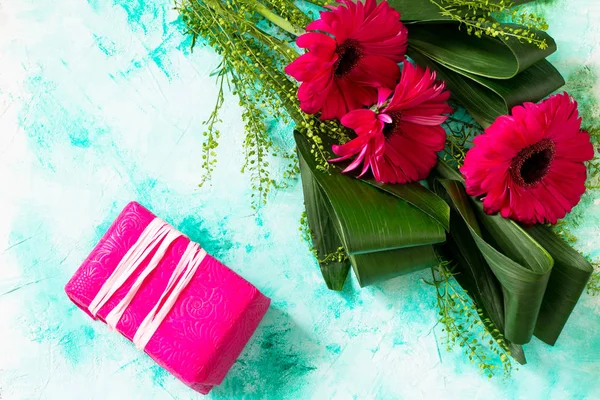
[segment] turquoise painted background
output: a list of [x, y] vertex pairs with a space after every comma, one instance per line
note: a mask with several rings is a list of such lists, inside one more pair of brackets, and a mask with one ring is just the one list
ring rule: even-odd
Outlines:
[[[198, 48], [191, 54], [170, 0], [0, 0], [0, 399], [196, 399], [202, 397], [188, 389], [102, 324], [93, 322], [67, 300], [62, 287], [125, 203], [137, 199], [200, 243], [274, 299], [271, 310], [222, 385], [209, 398], [324, 399], [599, 399], [600, 394], [600, 298], [584, 295], [555, 348], [534, 339], [526, 348], [529, 361], [509, 378], [486, 379], [459, 351], [446, 352], [440, 325], [436, 325], [435, 294], [423, 281], [424, 271], [361, 290], [353, 279], [341, 294], [327, 291], [307, 246], [299, 237], [298, 226], [303, 206], [300, 183], [274, 193], [256, 216], [250, 208], [249, 183], [241, 173], [243, 126], [235, 97], [227, 93], [218, 166], [212, 184], [198, 189], [202, 124], [211, 111], [218, 87], [209, 75], [220, 61], [209, 49]], [[586, 125], [595, 126], [600, 120], [598, 72], [600, 68], [600, 3], [595, 0], [556, 0], [541, 2], [537, 10], [547, 17], [560, 51], [551, 58], [567, 79], [567, 89], [581, 101]], [[600, 258], [600, 193], [588, 193], [569, 219], [579, 249]], [[290, 130], [273, 128], [273, 136], [284, 146], [291, 147]]]

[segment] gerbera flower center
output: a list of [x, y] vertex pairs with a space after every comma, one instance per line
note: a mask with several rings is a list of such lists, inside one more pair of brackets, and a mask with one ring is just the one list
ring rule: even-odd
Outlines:
[[401, 113], [399, 112], [387, 112], [389, 113], [385, 113], [390, 116], [392, 120], [393, 121], [389, 123], [385, 123], [383, 130], [383, 133], [386, 139], [398, 131], [398, 129], [399, 123], [401, 119]]
[[553, 141], [549, 139], [543, 139], [537, 143], [521, 150], [513, 159], [511, 163], [510, 172], [512, 179], [519, 185], [525, 187], [530, 187], [535, 185], [542, 181], [549, 171], [555, 154], [555, 146]]
[[346, 41], [337, 47], [336, 52], [339, 57], [334, 66], [335, 74], [338, 77], [342, 77], [351, 71], [356, 66], [363, 55], [363, 50], [358, 41], [353, 39], [347, 39]]

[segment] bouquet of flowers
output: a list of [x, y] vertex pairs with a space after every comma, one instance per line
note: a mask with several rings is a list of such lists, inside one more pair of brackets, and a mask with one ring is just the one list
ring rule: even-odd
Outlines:
[[[351, 267], [361, 286], [429, 267], [436, 288], [440, 320], [445, 325], [449, 344], [457, 343], [491, 377], [498, 359], [506, 373], [510, 372], [512, 358], [524, 364], [523, 346], [535, 336], [552, 345], [556, 341], [593, 272], [591, 264], [556, 233], [553, 226], [576, 206], [586, 189], [586, 163], [596, 155], [588, 133], [582, 130], [576, 102], [567, 92], [545, 98], [565, 83], [559, 72], [545, 59], [557, 49], [544, 20], [518, 6], [529, 1], [481, 0], [416, 0], [362, 1], [340, 0], [333, 5], [324, 0], [296, 2], [292, 0], [182, 0], [177, 7], [195, 43], [201, 41], [223, 56], [215, 76], [222, 90], [206, 126], [203, 154], [207, 178], [214, 167], [219, 135], [219, 112], [227, 85], [238, 96], [246, 125], [246, 165], [256, 195], [254, 207], [260, 206], [276, 183], [268, 169], [271, 153], [290, 158], [288, 177], [301, 173], [306, 210], [302, 220], [328, 288], [341, 290]], [[289, 125], [296, 142], [298, 161], [276, 147], [264, 128], [273, 117]]]

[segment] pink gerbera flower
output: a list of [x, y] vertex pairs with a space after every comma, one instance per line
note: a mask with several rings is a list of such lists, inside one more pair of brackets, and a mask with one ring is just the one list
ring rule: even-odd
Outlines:
[[399, 76], [399, 63], [405, 59], [408, 31], [400, 21], [400, 14], [385, 1], [377, 5], [376, 0], [367, 0], [363, 3], [349, 0], [338, 0], [343, 4], [320, 14], [321, 18], [308, 25], [307, 30], [320, 32], [309, 32], [299, 37], [296, 42], [299, 47], [309, 49], [306, 53], [287, 66], [285, 72], [302, 83], [298, 92], [301, 109], [307, 113], [312, 114], [320, 112], [322, 120], [340, 118], [350, 110], [374, 104], [377, 98], [377, 86], [393, 88]]
[[437, 161], [437, 152], [444, 148], [446, 135], [445, 130], [440, 126], [447, 118], [446, 114], [452, 111], [451, 107], [446, 103], [450, 95], [443, 82], [437, 82], [435, 73], [404, 61], [400, 82], [393, 92], [388, 89], [380, 89], [378, 104], [375, 111], [371, 109], [354, 110], [340, 120], [344, 126], [355, 130], [358, 136], [344, 145], [333, 145], [334, 154], [342, 157], [330, 161], [337, 162], [357, 156], [343, 172], [354, 170], [362, 164], [361, 176], [371, 169], [376, 181], [387, 183], [406, 183], [425, 179]]
[[552, 96], [539, 104], [528, 103], [513, 108], [511, 116], [501, 116], [481, 135], [474, 138], [474, 147], [468, 152], [461, 171], [466, 179], [467, 192], [474, 196], [485, 196], [483, 202], [485, 211], [490, 214], [500, 212], [502, 216], [528, 224], [541, 223], [555, 223], [566, 215], [579, 201], [586, 189], [585, 184], [587, 174], [584, 162], [593, 158], [594, 150], [588, 133], [580, 130], [581, 124], [576, 101], [566, 93]]

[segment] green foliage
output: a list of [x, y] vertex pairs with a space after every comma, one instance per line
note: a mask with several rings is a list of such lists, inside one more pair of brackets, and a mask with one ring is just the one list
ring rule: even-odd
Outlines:
[[277, 16], [286, 21], [297, 30], [301, 32], [303, 29], [299, 27], [304, 27], [313, 21], [309, 16], [299, 9], [293, 1], [287, 0], [263, 0], [260, 2], [252, 1], [254, 2], [247, 2], [254, 5], [254, 7], [261, 6], [269, 10], [274, 10]]
[[431, 268], [432, 282], [427, 282], [435, 286], [437, 303], [439, 310], [439, 322], [444, 325], [443, 330], [446, 335], [446, 345], [448, 352], [458, 344], [472, 363], [476, 363], [483, 373], [490, 378], [502, 371], [505, 376], [510, 376], [513, 366], [510, 356], [511, 352], [507, 343], [502, 334], [488, 317], [484, 315], [483, 310], [476, 305], [466, 291], [455, 281], [450, 262], [440, 261], [437, 265]]
[[299, 229], [302, 239], [306, 241], [310, 247], [310, 251], [323, 269], [330, 265], [344, 263], [349, 260], [347, 253], [343, 246], [339, 246], [336, 250], [325, 254], [320, 259], [319, 252], [313, 244], [318, 240], [315, 234], [311, 230], [309, 225], [308, 218], [306, 211], [303, 211], [300, 220], [300, 225]]
[[340, 263], [348, 260], [349, 258], [343, 246], [340, 246], [335, 252], [327, 254], [324, 258], [318, 260], [319, 264], [324, 265], [328, 265], [334, 263]]
[[593, 263], [594, 269], [595, 271], [591, 277], [586, 289], [587, 293], [591, 295], [596, 296], [600, 294], [600, 264], [598, 263]]
[[336, 169], [332, 174], [318, 170], [318, 165], [310, 152], [310, 143], [306, 137], [296, 132], [295, 137], [299, 154], [306, 211], [313, 237], [313, 242], [319, 253], [319, 259], [329, 261], [328, 265], [320, 264], [328, 288], [341, 291], [350, 265], [326, 257], [327, 254], [338, 253], [341, 246], [345, 249], [360, 285], [364, 286], [430, 266], [436, 261], [431, 244], [445, 241], [444, 225], [448, 225], [449, 209], [443, 200], [424, 188], [411, 190], [409, 185], [402, 191], [395, 191], [386, 187], [365, 183]]
[[560, 237], [564, 240], [571, 245], [574, 245], [578, 240], [578, 238], [569, 232], [568, 225], [565, 220], [560, 220], [557, 224], [552, 227], [554, 232]]
[[[544, 31], [548, 29], [548, 25], [544, 18], [529, 13], [518, 7], [514, 8], [514, 3], [503, 0], [494, 1], [486, 0], [429, 0], [440, 9], [441, 15], [457, 22], [466, 28], [467, 32], [480, 38], [485, 35], [506, 40], [513, 37], [524, 43], [534, 44], [541, 49], [549, 48], [546, 39], [539, 37], [536, 31]], [[502, 24], [498, 22], [500, 20], [511, 24]], [[516, 23], [520, 26], [511, 26]]]
[[216, 164], [216, 149], [218, 146], [218, 140], [220, 136], [219, 124], [223, 122], [218, 115], [224, 103], [224, 88], [225, 82], [229, 83], [227, 78], [228, 76], [222, 62], [216, 73], [217, 79], [217, 84], [219, 88], [214, 108], [207, 120], [202, 123], [207, 127], [203, 133], [205, 140], [202, 145], [202, 168], [204, 169], [205, 173], [199, 185], [201, 187], [206, 181], [210, 180], [213, 171]]
[[600, 189], [600, 129], [593, 127], [586, 129], [590, 135], [591, 141], [594, 146], [595, 150], [595, 156], [592, 160], [587, 163], [588, 177], [586, 183], [588, 190], [596, 190]]
[[[193, 38], [192, 47], [198, 42], [210, 46], [224, 59], [216, 73], [219, 90], [214, 109], [206, 122], [205, 141], [202, 149], [203, 165], [206, 174], [202, 182], [209, 179], [215, 164], [221, 121], [218, 115], [224, 101], [225, 85], [238, 97], [245, 126], [245, 163], [242, 170], [250, 175], [255, 208], [264, 203], [270, 190], [279, 185], [271, 176], [268, 163], [273, 156], [287, 157], [290, 161], [285, 176], [293, 176], [298, 173], [298, 166], [293, 156], [276, 147], [267, 132], [266, 123], [275, 118], [284, 123], [293, 123], [305, 141], [303, 160], [306, 168], [310, 163], [314, 182], [305, 183], [305, 200], [311, 192], [317, 205], [332, 200], [324, 197], [325, 189], [316, 187], [331, 179], [338, 179], [339, 172], [329, 175], [329, 143], [342, 143], [348, 140], [347, 132], [339, 123], [331, 121], [324, 122], [301, 111], [296, 97], [297, 85], [282, 70], [299, 55], [291, 42], [311, 19], [291, 0], [180, 0], [177, 7]], [[432, 269], [433, 281], [437, 291], [441, 318], [448, 332], [447, 345], [462, 345], [471, 360], [490, 377], [500, 370], [509, 375], [512, 368], [509, 346], [491, 320], [487, 318], [455, 280], [448, 264], [441, 263]], [[334, 214], [330, 212], [318, 216], [319, 228], [314, 236], [307, 226], [308, 218], [304, 212], [301, 222], [301, 231], [305, 240], [316, 243], [322, 252], [313, 249], [329, 287], [340, 291], [349, 268], [349, 254], [353, 264], [369, 266], [362, 274], [365, 282], [372, 278], [367, 272], [382, 265], [396, 266], [405, 262], [413, 268], [419, 256], [423, 265], [431, 265], [427, 258], [436, 259], [431, 246], [426, 246], [429, 252], [411, 247], [365, 254], [352, 249], [353, 243], [344, 243], [334, 235]], [[440, 8], [442, 16], [458, 21], [472, 35], [479, 37], [484, 35], [534, 44], [542, 49], [549, 47], [546, 41], [533, 31], [547, 28], [545, 21], [534, 16], [510, 10], [512, 5], [502, 1], [474, 0], [428, 0]], [[445, 125], [449, 133], [446, 158], [455, 166], [461, 166], [471, 138], [482, 130], [464, 111], [463, 117], [453, 116]], [[310, 2], [320, 7], [331, 2], [327, 0], [318, 0]], [[498, 20], [523, 24], [518, 27], [497, 23]], [[376, 272], [381, 275], [398, 272], [389, 268]], [[321, 210], [320, 205], [307, 208], [311, 213]], [[369, 222], [377, 207], [370, 207]], [[367, 190], [362, 182], [358, 192]], [[406, 211], [400, 214], [411, 221]], [[402, 239], [412, 236], [401, 234]]]
[[[590, 127], [586, 129], [590, 135], [591, 141], [595, 149], [595, 157], [587, 163], [588, 177], [587, 176], [586, 186], [588, 190], [600, 190], [600, 129], [594, 127]], [[587, 286], [586, 291], [589, 295], [595, 296], [600, 295], [600, 263], [598, 262], [590, 261], [594, 267], [594, 271]], [[555, 227], [555, 231], [559, 229], [571, 244], [577, 241], [577, 237], [569, 233], [567, 224], [561, 221], [562, 223], [562, 227], [560, 224]]]
[[445, 81], [454, 98], [465, 108], [478, 123], [485, 127], [489, 126], [498, 116], [509, 114], [513, 107], [527, 101], [539, 101], [563, 85], [564, 81], [560, 74], [545, 58], [556, 50], [556, 45], [553, 39], [545, 33], [540, 33], [549, 43], [548, 49], [542, 50], [530, 44], [524, 44], [512, 38], [507, 41], [502, 41], [486, 38], [482, 39], [457, 29], [455, 24], [443, 22], [434, 24], [413, 24], [407, 25], [409, 29], [409, 44], [408, 55], [421, 66], [426, 66], [436, 71], [438, 78]]
[[[594, 260], [588, 255], [582, 253], [580, 254], [589, 261], [593, 267], [594, 271], [589, 280], [586, 287], [586, 293], [593, 296], [597, 296], [600, 295], [600, 262]], [[568, 221], [562, 220], [555, 225], [551, 227], [554, 233], [561, 238], [571, 246], [578, 242], [578, 237], [571, 233]], [[588, 186], [588, 190], [597, 188]]]
[[253, 193], [253, 209], [265, 203], [269, 192], [277, 185], [270, 172], [269, 161], [272, 156], [283, 156], [291, 159], [284, 177], [294, 177], [299, 170], [293, 156], [275, 147], [266, 129], [266, 123], [275, 117], [284, 124], [294, 122], [297, 128], [312, 141], [311, 151], [319, 160], [320, 168], [326, 171], [329, 167], [327, 160], [330, 156], [323, 145], [322, 136], [332, 137], [339, 142], [347, 141], [346, 130], [334, 121], [323, 121], [302, 112], [296, 98], [297, 87], [283, 71], [284, 67], [298, 56], [291, 43], [289, 32], [298, 33], [302, 31], [296, 24], [305, 25], [310, 19], [290, 0], [266, 0], [261, 3], [254, 0], [182, 0], [176, 6], [193, 39], [192, 46], [201, 43], [208, 45], [224, 58], [216, 73], [219, 92], [214, 109], [206, 123], [206, 141], [203, 147], [203, 167], [205, 174], [201, 184], [208, 180], [214, 168], [219, 136], [219, 112], [223, 103], [223, 90], [226, 83], [237, 97], [243, 110], [242, 117], [245, 123], [245, 137], [244, 141], [245, 161], [241, 171], [249, 174]]
[[458, 169], [463, 165], [466, 154], [472, 143], [472, 139], [477, 135], [482, 133], [483, 129], [470, 115], [465, 109], [457, 104], [451, 104], [455, 112], [447, 120], [443, 126], [447, 133], [446, 140], [446, 146], [444, 151], [440, 156], [450, 165]]
[[[589, 295], [596, 296], [600, 295], [600, 262], [592, 260], [590, 256], [585, 254], [581, 253], [591, 264], [594, 270], [586, 286], [586, 293]], [[552, 227], [553, 231], [567, 243], [572, 246], [578, 241], [578, 237], [572, 234], [569, 229], [569, 225], [566, 221], [562, 220]]]
[[311, 245], [311, 248], [315, 248], [312, 244], [312, 234], [308, 223], [308, 219], [306, 211], [303, 211], [301, 215], [300, 221], [300, 225], [299, 229], [301, 238], [306, 242]]

